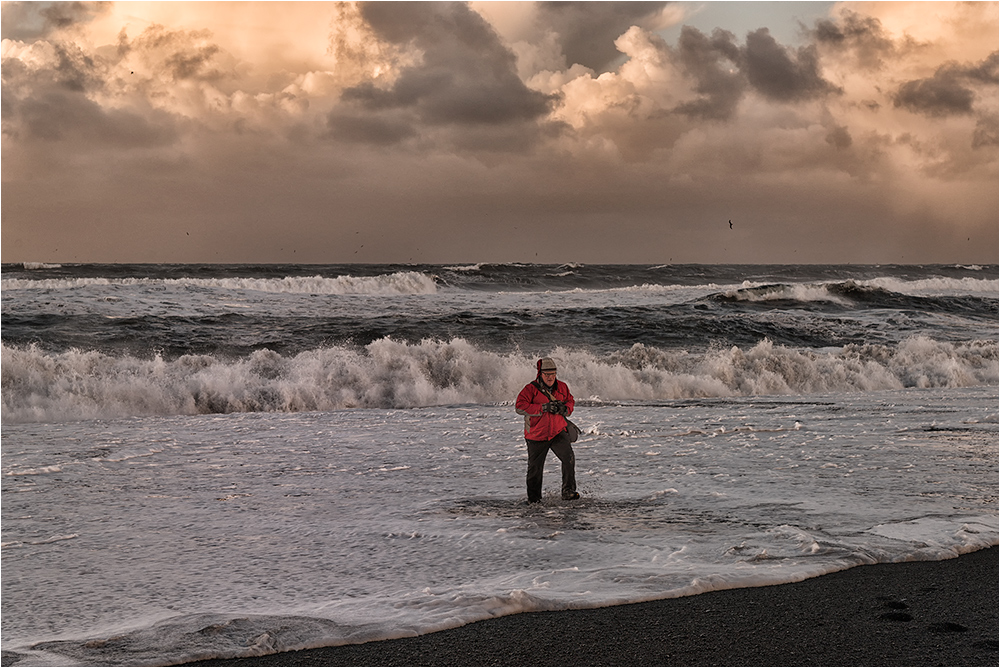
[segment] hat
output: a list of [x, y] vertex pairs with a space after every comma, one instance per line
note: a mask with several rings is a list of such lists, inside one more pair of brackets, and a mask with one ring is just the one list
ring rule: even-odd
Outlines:
[[544, 372], [555, 372], [557, 369], [556, 365], [553, 359], [547, 357], [539, 360], [537, 364], [538, 369], [539, 373]]

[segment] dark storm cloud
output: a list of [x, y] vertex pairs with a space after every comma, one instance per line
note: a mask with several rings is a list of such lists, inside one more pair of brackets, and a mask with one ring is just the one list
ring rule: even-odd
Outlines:
[[726, 120], [734, 115], [738, 105], [747, 90], [752, 89], [773, 101], [794, 103], [841, 92], [839, 88], [824, 79], [820, 74], [818, 53], [814, 45], [792, 50], [777, 43], [766, 27], [749, 33], [744, 46], [739, 46], [733, 33], [719, 29], [714, 30], [710, 37], [693, 27], [684, 26], [673, 54], [687, 76], [695, 81], [695, 90], [701, 97], [677, 106], [674, 111], [693, 117], [714, 120]]
[[998, 82], [998, 52], [995, 52], [978, 64], [965, 66], [954, 63], [948, 63], [937, 69], [932, 77], [908, 81], [900, 86], [894, 98], [894, 106], [905, 108], [910, 111], [934, 117], [972, 114], [976, 95], [973, 86], [986, 84], [996, 86]]
[[101, 74], [94, 59], [74, 44], [56, 43], [53, 47], [58, 60], [54, 67], [39, 73], [39, 79], [43, 82], [52, 84], [75, 92], [96, 91], [103, 88], [104, 82]]
[[1000, 115], [994, 113], [992, 114], [986, 114], [977, 121], [977, 125], [973, 135], [973, 140], [972, 144], [973, 148], [1000, 146], [1000, 132], [997, 131], [1000, 126]]
[[331, 113], [327, 120], [330, 128], [330, 135], [335, 138], [353, 143], [368, 144], [378, 146], [388, 146], [396, 144], [416, 136], [416, 131], [408, 118], [393, 118], [387, 115], [362, 114], [358, 115], [337, 110]]
[[766, 97], [775, 101], [790, 102], [810, 99], [841, 91], [837, 87], [822, 78], [819, 69], [818, 51], [813, 44], [793, 50], [778, 44], [766, 27], [747, 34], [746, 45], [742, 52], [742, 68], [751, 86]]
[[97, 72], [94, 60], [72, 45], [55, 44], [54, 49], [56, 59], [49, 67], [29, 68], [17, 58], [5, 58], [2, 67], [2, 101], [4, 135], [18, 135], [22, 129], [30, 136], [48, 139], [60, 138], [73, 124], [77, 112], [82, 109], [99, 110], [83, 93], [100, 90], [104, 82]]
[[612, 65], [621, 55], [614, 45], [614, 41], [631, 26], [662, 11], [667, 2], [540, 2], [538, 6], [539, 21], [544, 26], [552, 29], [557, 33], [560, 45], [568, 66], [579, 64], [592, 69], [599, 73], [612, 69]]
[[44, 37], [53, 31], [67, 28], [79, 23], [88, 21], [108, 10], [111, 2], [4, 2], [0, 8], [2, 12], [0, 33], [3, 39], [10, 39], [28, 41]]
[[206, 70], [206, 66], [218, 51], [218, 47], [206, 46], [192, 53], [185, 53], [179, 52], [174, 54], [165, 61], [165, 65], [169, 68], [175, 80], [195, 79], [200, 78], [217, 78], [221, 76], [219, 72], [212, 70]]
[[979, 64], [964, 69], [964, 74], [968, 77], [970, 81], [986, 84], [997, 85], [1000, 78], [1000, 52], [994, 51]]
[[44, 66], [29, 67], [16, 57], [5, 58], [2, 67], [2, 93], [3, 134], [9, 137], [54, 141], [67, 139], [104, 144], [118, 148], [156, 146], [172, 142], [177, 137], [171, 116], [165, 112], [149, 111], [147, 117], [129, 110], [101, 106], [87, 95], [107, 92], [108, 64], [86, 53], [71, 42], [55, 42], [51, 44], [55, 59]]
[[852, 145], [853, 141], [848, 129], [846, 126], [836, 126], [826, 135], [826, 142], [832, 145], [839, 149], [844, 149], [848, 148]]
[[885, 31], [877, 18], [862, 16], [853, 12], [845, 11], [839, 23], [828, 19], [823, 19], [816, 22], [816, 27], [810, 34], [818, 45], [840, 51], [852, 52], [858, 65], [867, 69], [877, 69], [883, 66], [885, 58], [895, 53], [895, 44]]
[[895, 106], [907, 108], [911, 111], [932, 116], [941, 116], [972, 113], [973, 91], [963, 85], [962, 81], [951, 74], [939, 70], [933, 77], [906, 82], [899, 89], [894, 99]]
[[681, 105], [675, 111], [691, 116], [709, 119], [727, 119], [733, 115], [746, 87], [745, 78], [737, 69], [740, 58], [740, 50], [732, 33], [718, 29], [714, 30], [710, 38], [694, 28], [684, 25], [678, 42], [677, 55], [686, 74], [696, 80], [695, 90], [703, 97]]
[[334, 111], [328, 118], [332, 134], [382, 144], [414, 136], [422, 125], [474, 129], [478, 126], [530, 124], [546, 116], [555, 97], [529, 89], [517, 75], [515, 57], [501, 42], [497, 34], [481, 16], [460, 3], [401, 3], [377, 2], [360, 5], [360, 16], [379, 39], [399, 47], [419, 50], [422, 55], [420, 63], [402, 68], [395, 82], [386, 89], [368, 81], [344, 90], [341, 99], [348, 108]]
[[216, 44], [209, 42], [210, 34], [206, 31], [171, 31], [162, 26], [153, 24], [146, 29], [130, 43], [125, 35], [119, 36], [119, 53], [123, 55], [130, 52], [138, 52], [144, 60], [150, 64], [155, 72], [164, 73], [175, 81], [190, 80], [213, 81], [227, 76], [215, 63], [215, 57], [222, 51]]
[[173, 141], [175, 135], [169, 115], [161, 112], [154, 112], [149, 119], [129, 111], [103, 107], [89, 98], [86, 93], [103, 90], [104, 82], [93, 60], [72, 47], [62, 45], [55, 48], [58, 57], [53, 67], [29, 69], [17, 58], [5, 58], [2, 69], [2, 94], [3, 134], [8, 137], [49, 141], [71, 139], [92, 142], [117, 148], [161, 145]]
[[84, 96], [63, 91], [51, 90], [23, 101], [16, 106], [16, 123], [34, 138], [53, 141], [71, 138], [98, 143], [109, 148], [147, 147], [168, 144], [176, 138], [168, 118], [162, 118], [168, 122], [158, 125], [151, 124], [146, 118], [127, 111], [104, 109]]

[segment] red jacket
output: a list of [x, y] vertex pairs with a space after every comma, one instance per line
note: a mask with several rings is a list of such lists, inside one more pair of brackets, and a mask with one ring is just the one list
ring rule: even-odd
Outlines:
[[[562, 416], [557, 414], [544, 412], [542, 406], [552, 400], [547, 395], [539, 390], [535, 383], [541, 384], [541, 379], [526, 385], [518, 395], [515, 406], [516, 412], [525, 416], [525, 425], [524, 432], [526, 440], [539, 441], [546, 441], [551, 439], [567, 428], [566, 419]], [[566, 384], [561, 381], [557, 380], [556, 385], [551, 392], [554, 398], [565, 403], [568, 411], [567, 415], [572, 413], [575, 401]]]

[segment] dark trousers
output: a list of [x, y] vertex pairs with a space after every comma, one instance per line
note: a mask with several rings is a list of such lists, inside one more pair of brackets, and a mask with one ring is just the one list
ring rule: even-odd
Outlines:
[[562, 463], [562, 496], [576, 492], [575, 467], [575, 456], [567, 434], [564, 430], [550, 441], [538, 441], [526, 440], [528, 453], [528, 464], [526, 480], [528, 501], [533, 502], [541, 501], [542, 495], [542, 482], [544, 465], [547, 454], [550, 448]]

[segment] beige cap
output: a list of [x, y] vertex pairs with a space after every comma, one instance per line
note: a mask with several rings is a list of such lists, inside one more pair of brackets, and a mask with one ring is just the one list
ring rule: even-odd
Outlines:
[[547, 358], [542, 358], [539, 362], [538, 368], [539, 372], [553, 372], [557, 370], [556, 364], [552, 358], [545, 357]]

